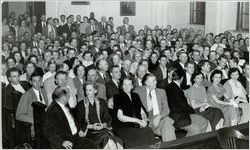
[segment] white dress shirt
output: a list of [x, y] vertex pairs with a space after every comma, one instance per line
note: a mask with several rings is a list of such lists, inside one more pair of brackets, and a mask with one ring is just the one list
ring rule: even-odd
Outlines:
[[186, 73], [187, 85], [192, 85], [191, 80], [191, 75], [188, 73]]
[[20, 84], [20, 83], [16, 85], [12, 84], [12, 85], [16, 91], [18, 91], [22, 93], [25, 93], [25, 91], [21, 85]]
[[40, 91], [42, 99], [40, 102], [39, 91], [34, 88], [33, 89], [36, 95], [37, 99], [37, 101], [42, 103], [46, 105], [46, 103], [45, 102], [42, 94], [41, 91]]
[[77, 132], [77, 128], [73, 117], [69, 111], [69, 109], [64, 105], [57, 101], [56, 101], [62, 109], [66, 117], [70, 127], [72, 135], [75, 135]]
[[[153, 114], [154, 116], [159, 114], [159, 110], [156, 94], [155, 89], [151, 91], [147, 88], [146, 87], [147, 93], [147, 97], [148, 111], [151, 111], [153, 108]], [[151, 92], [151, 97], [149, 96], [150, 94], [149, 92]]]

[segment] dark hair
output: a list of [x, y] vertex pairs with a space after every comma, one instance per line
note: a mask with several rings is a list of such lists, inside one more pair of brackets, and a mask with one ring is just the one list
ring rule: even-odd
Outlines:
[[230, 58], [230, 60], [233, 60], [237, 65], [239, 62], [238, 58], [234, 57]]
[[202, 75], [202, 78], [204, 78], [204, 75], [200, 72], [194, 72], [191, 77], [191, 83], [194, 84], [195, 82], [195, 80], [196, 76], [201, 75]]
[[38, 77], [38, 76], [42, 78], [42, 75], [37, 71], [36, 71], [32, 73], [30, 77], [30, 80], [34, 79], [32, 78], [34, 77]]
[[33, 65], [36, 71], [37, 66], [32, 62], [31, 61], [27, 61], [25, 65], [24, 66], [24, 71], [26, 72], [27, 67], [29, 64], [33, 64]]
[[195, 63], [192, 61], [187, 61], [184, 66], [186, 67], [190, 64], [194, 65], [195, 67]]
[[123, 83], [125, 80], [129, 80], [133, 83], [131, 84], [134, 85], [134, 79], [130, 76], [125, 76], [122, 81], [122, 86], [123, 84]]
[[235, 72], [239, 72], [238, 73], [240, 76], [240, 72], [238, 68], [230, 68], [228, 74], [228, 76], [231, 80], [231, 74]]
[[173, 81], [180, 80], [184, 75], [182, 71], [181, 73], [181, 71], [177, 69], [173, 71], [175, 72], [172, 73], [172, 79]]
[[11, 56], [6, 59], [7, 64], [9, 59], [13, 59], [13, 60], [16, 64], [16, 61], [14, 57]]
[[10, 77], [11, 72], [18, 72], [19, 74], [20, 75], [21, 75], [21, 71], [18, 69], [14, 67], [13, 68], [9, 68], [6, 73], [7, 78]]
[[75, 67], [73, 73], [74, 71], [75, 76], [77, 76], [77, 72], [78, 68], [82, 66], [83, 68], [84, 66], [84, 73], [85, 71], [85, 66], [81, 64], [80, 64]]
[[89, 51], [85, 51], [82, 56], [83, 57], [88, 54], [91, 54], [91, 58], [92, 57], [92, 53]]
[[161, 58], [166, 58], [167, 60], [167, 56], [163, 54], [159, 56], [158, 60], [161, 60]]
[[154, 77], [154, 74], [150, 73], [146, 73], [142, 79], [142, 84], [145, 85], [147, 85], [145, 83], [148, 79], [150, 77]]
[[201, 60], [198, 64], [198, 65], [200, 69], [207, 63], [209, 63], [209, 61], [207, 60]]
[[223, 74], [221, 70], [215, 69], [212, 73], [211, 72], [210, 81], [213, 82], [213, 78], [216, 74], [220, 74], [222, 77]]
[[67, 95], [68, 94], [66, 89], [65, 89], [61, 86], [57, 86], [54, 90], [52, 94], [52, 98], [54, 101], [61, 98], [63, 96]]

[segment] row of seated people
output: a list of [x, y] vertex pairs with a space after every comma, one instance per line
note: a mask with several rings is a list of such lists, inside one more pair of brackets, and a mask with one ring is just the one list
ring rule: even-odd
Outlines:
[[[249, 70], [246, 53], [249, 48], [248, 38], [243, 38], [240, 34], [235, 37], [229, 32], [221, 33], [215, 36], [209, 32], [205, 37], [201, 31], [196, 32], [192, 29], [173, 29], [169, 26], [164, 29], [146, 27], [137, 33], [127, 30], [128, 18], [124, 18], [125, 22], [123, 33], [117, 31], [110, 34], [99, 35], [94, 32], [81, 36], [73, 30], [68, 34], [54, 38], [46, 35], [42, 32], [36, 32], [32, 37], [32, 42], [21, 39], [15, 39], [13, 33], [8, 33], [3, 44], [2, 63], [3, 135], [4, 148], [11, 148], [26, 141], [34, 141], [33, 148], [92, 148], [129, 148], [140, 145], [155, 143], [155, 135], [160, 136], [163, 142], [174, 140], [178, 137], [175, 130], [186, 130], [186, 136], [190, 136], [219, 128], [243, 123], [248, 121], [248, 108]], [[37, 102], [42, 105], [41, 114], [47, 115], [38, 117], [33, 108], [37, 106], [31, 104]], [[47, 140], [49, 144], [41, 145], [37, 143], [38, 139]], [[68, 24], [73, 21], [73, 17], [69, 15]], [[29, 126], [27, 130], [21, 124]]]
[[[235, 68], [230, 69], [230, 79], [224, 85], [224, 87], [220, 85], [222, 75], [222, 71], [218, 70], [214, 70], [210, 77], [212, 82], [211, 86], [209, 86], [207, 92], [202, 83], [204, 77], [202, 72], [194, 73], [191, 78], [193, 86], [184, 92], [181, 89], [181, 84], [183, 80], [183, 75], [178, 69], [173, 69], [171, 74], [172, 82], [166, 86], [165, 91], [156, 87], [157, 83], [156, 78], [153, 74], [149, 73], [145, 74], [142, 80], [143, 86], [137, 87], [132, 93], [134, 79], [131, 77], [124, 77], [120, 91], [118, 82], [116, 86], [116, 79], [121, 77], [118, 66], [112, 67], [112, 81], [118, 91], [112, 99], [113, 103], [108, 111], [107, 101], [98, 96], [98, 85], [93, 82], [87, 82], [84, 87], [81, 87], [85, 94], [85, 97], [75, 105], [73, 95], [67, 85], [68, 74], [64, 71], [58, 71], [54, 78], [56, 84], [55, 88], [64, 86], [67, 91], [66, 101], [64, 105], [68, 104], [69, 108], [73, 108], [76, 119], [80, 126], [79, 136], [83, 135], [91, 139], [95, 137], [87, 134], [93, 132], [96, 137], [103, 146], [103, 137], [105, 134], [101, 132], [99, 136], [97, 136], [96, 130], [108, 129], [110, 132], [112, 127], [117, 136], [124, 140], [127, 147], [131, 147], [146, 144], [154, 144], [154, 134], [161, 136], [163, 141], [168, 141], [176, 139], [175, 132], [175, 128], [179, 128], [187, 130], [187, 136], [193, 135], [205, 132], [210, 130], [208, 126], [210, 123], [213, 131], [224, 126], [229, 126], [243, 123], [248, 121], [247, 113], [248, 109], [248, 104], [243, 87], [237, 79], [239, 75], [239, 70]], [[38, 101], [44, 104], [48, 104], [47, 92], [41, 88], [42, 82], [42, 77], [38, 72], [34, 72], [31, 76], [32, 87], [23, 94], [17, 107], [16, 114], [16, 120], [29, 123], [34, 126], [34, 121], [32, 111], [32, 102]], [[56, 129], [60, 130], [61, 120], [52, 121], [49, 119], [52, 114], [48, 115], [50, 107], [54, 107], [55, 101], [54, 95], [56, 90], [52, 92], [52, 101], [47, 110], [44, 127], [45, 137], [51, 142], [57, 140], [58, 134], [61, 136], [69, 136], [63, 132], [52, 133]], [[20, 71], [15, 68], [10, 68], [7, 73], [10, 78], [17, 82]], [[235, 82], [239, 91], [232, 90]], [[73, 136], [72, 125], [70, 125], [74, 120], [68, 120]], [[31, 137], [35, 137], [34, 129], [31, 128]], [[111, 134], [108, 134], [105, 141], [108, 142]], [[122, 144], [121, 140], [111, 137]], [[103, 106], [96, 101], [99, 99]], [[140, 138], [143, 134], [146, 139]], [[6, 94], [9, 92], [7, 85]], [[132, 133], [135, 138], [130, 138]], [[89, 72], [97, 70], [90, 69]], [[60, 141], [57, 146], [61, 146]], [[6, 95], [7, 98], [12, 95]], [[4, 103], [7, 102], [5, 97]], [[92, 105], [92, 109], [88, 108]], [[90, 109], [93, 113], [89, 113]], [[60, 124], [52, 124], [56, 122]], [[89, 85], [92, 88], [88, 89]], [[107, 124], [102, 124], [103, 121]]]

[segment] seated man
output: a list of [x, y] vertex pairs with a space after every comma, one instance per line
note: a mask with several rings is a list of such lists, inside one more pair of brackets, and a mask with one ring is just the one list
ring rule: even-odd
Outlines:
[[167, 99], [165, 91], [161, 89], [156, 88], [156, 84], [157, 84], [156, 78], [153, 74], [149, 73], [144, 76], [142, 81], [143, 85], [135, 89], [134, 93], [135, 92], [139, 95], [143, 105], [147, 111], [149, 120], [149, 126], [153, 131], [156, 134], [162, 136], [163, 143], [164, 142], [174, 140], [176, 139], [175, 130], [174, 126], [173, 125], [174, 121], [168, 116], [169, 112], [168, 102]]
[[90, 139], [82, 138], [80, 138], [78, 134], [79, 126], [77, 126], [76, 118], [73, 116], [68, 106], [69, 97], [70, 97], [69, 91], [67, 87], [57, 86], [52, 94], [53, 101], [49, 107], [46, 113], [46, 117], [44, 127], [44, 134], [46, 138], [50, 143], [51, 144], [51, 148], [63, 148], [70, 149], [75, 148], [73, 149], [90, 148], [98, 148], [94, 144]]
[[175, 120], [174, 125], [175, 127], [183, 129], [187, 131], [187, 135], [185, 136], [190, 136], [206, 132], [206, 131], [208, 124], [208, 120], [201, 116], [196, 114], [195, 113], [194, 109], [189, 105], [183, 91], [181, 90], [180, 86], [182, 82], [183, 78], [183, 73], [179, 70], [175, 70], [172, 74], [172, 79], [173, 81], [167, 86], [166, 91], [170, 110], [170, 114], [169, 116]]
[[47, 95], [45, 90], [41, 88], [42, 82], [42, 76], [38, 72], [35, 72], [31, 75], [30, 79], [31, 77], [32, 88], [31, 88], [23, 94], [17, 107], [16, 114], [16, 118], [19, 122], [20, 121], [31, 124], [31, 137], [35, 137], [34, 127], [33, 108], [31, 104], [33, 103], [31, 102], [35, 102], [37, 101], [46, 105], [48, 104], [48, 100]]

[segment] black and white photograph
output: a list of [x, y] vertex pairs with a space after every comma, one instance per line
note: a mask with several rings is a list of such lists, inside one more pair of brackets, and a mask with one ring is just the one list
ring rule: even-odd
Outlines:
[[87, 1], [75, 0], [51, 1], [19, 1], [3, 0], [1, 4], [2, 11], [1, 38], [1, 119], [0, 149], [249, 149], [249, 1], [175, 1], [141, 0], [126, 1], [122, 0], [102, 1], [93, 0]]

